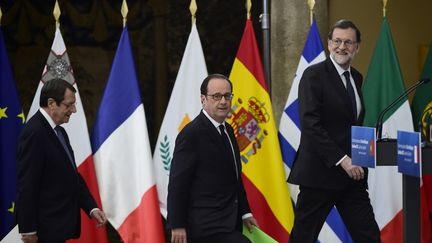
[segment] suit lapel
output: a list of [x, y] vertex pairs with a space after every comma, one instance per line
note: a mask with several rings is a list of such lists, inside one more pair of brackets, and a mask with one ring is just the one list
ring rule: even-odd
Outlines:
[[365, 108], [362, 92], [361, 90], [362, 86], [362, 81], [363, 81], [360, 73], [358, 73], [358, 71], [353, 68], [351, 68], [352, 70], [352, 75], [356, 86], [357, 92], [358, 93], [361, 105], [361, 108], [356, 124], [361, 125], [362, 125], [363, 120], [365, 112], [364, 106]]
[[[218, 130], [205, 115], [202, 111], [199, 115], [199, 117], [204, 126], [206, 126], [206, 131], [207, 135], [211, 141], [212, 143], [216, 144], [217, 147], [218, 145], [219, 150], [224, 152], [227, 151], [225, 145], [224, 145], [220, 134]], [[235, 175], [237, 171], [241, 171], [239, 170], [239, 166], [240, 160], [238, 154], [238, 148], [234, 135], [232, 127], [228, 124], [226, 124], [226, 129], [234, 149], [235, 161], [232, 161], [232, 159], [229, 159], [230, 163], [235, 163], [234, 166], [238, 166], [236, 171], [233, 167], [234, 173]], [[232, 151], [229, 151], [230, 155], [229, 153], [230, 158], [232, 158]], [[239, 176], [237, 173], [237, 178], [241, 178]]]
[[224, 150], [225, 149], [225, 145], [224, 145], [219, 132], [217, 129], [205, 115], [201, 110], [201, 114], [200, 112], [199, 117], [203, 124], [206, 128], [205, 130], [208, 136], [212, 142], [216, 144], [221, 150]]
[[234, 152], [238, 174], [238, 178], [240, 178], [241, 170], [241, 166], [240, 153], [239, 149], [235, 136], [233, 128], [228, 124], [227, 123], [226, 129], [227, 127], [228, 134], [232, 143], [233, 143]]
[[[65, 160], [63, 160], [69, 164], [69, 166], [73, 167], [68, 156], [64, 148], [56, 134], [54, 130], [44, 116], [39, 111], [34, 115], [40, 120], [43, 125], [48, 137], [55, 145], [57, 149], [61, 151], [61, 154], [63, 154], [65, 158]], [[69, 139], [68, 141], [67, 136], [64, 136], [67, 142], [67, 146], [70, 147], [69, 143]], [[72, 158], [73, 157], [73, 153], [71, 149], [69, 148]], [[75, 163], [74, 160], [72, 163]]]
[[63, 147], [58, 139], [57, 135], [56, 135], [54, 130], [44, 116], [38, 111], [35, 115], [41, 121], [43, 125], [47, 135], [50, 140], [55, 144], [58, 149], [63, 149]]
[[[352, 110], [351, 101], [341, 76], [338, 73], [335, 67], [330, 58], [327, 58], [326, 63], [327, 67], [328, 67], [330, 79], [333, 85], [336, 89], [336, 93], [340, 94], [342, 96], [346, 110], [346, 114], [350, 117], [354, 124], [358, 124], [355, 118], [352, 114], [354, 114], [354, 111]], [[358, 85], [356, 79], [352, 73], [351, 75], [353, 78], [356, 85], [357, 93], [360, 95], [360, 90], [358, 89]], [[361, 96], [360, 97], [360, 98], [362, 105], [362, 110], [363, 108], [363, 102]]]

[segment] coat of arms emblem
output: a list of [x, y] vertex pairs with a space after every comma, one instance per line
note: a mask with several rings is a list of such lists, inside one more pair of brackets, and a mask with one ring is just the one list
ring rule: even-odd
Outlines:
[[265, 104], [260, 102], [256, 97], [250, 97], [248, 101], [244, 104], [243, 100], [240, 98], [234, 103], [231, 109], [231, 114], [228, 118], [232, 120], [231, 125], [233, 126], [238, 145], [241, 153], [241, 160], [245, 163], [247, 163], [250, 156], [257, 153], [257, 150], [260, 148], [263, 141], [267, 135], [267, 131], [261, 127], [263, 124], [269, 122], [270, 117], [265, 108]]

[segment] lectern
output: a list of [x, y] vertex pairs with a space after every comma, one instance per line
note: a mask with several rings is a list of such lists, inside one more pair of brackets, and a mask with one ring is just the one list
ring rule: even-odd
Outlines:
[[[407, 175], [403, 175], [403, 243], [420, 243], [421, 236], [420, 217], [420, 180], [419, 178]], [[377, 141], [377, 147], [376, 151], [377, 155], [377, 166], [392, 166], [397, 165], [397, 141], [393, 139], [383, 139]], [[422, 174], [432, 174], [432, 146], [426, 146], [421, 149], [422, 155]]]

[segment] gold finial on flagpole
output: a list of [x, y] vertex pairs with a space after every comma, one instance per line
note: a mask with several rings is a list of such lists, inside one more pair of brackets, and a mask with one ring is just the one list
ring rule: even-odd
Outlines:
[[126, 0], [123, 0], [121, 8], [121, 13], [123, 17], [123, 27], [127, 26], [126, 25], [128, 10], [128, 8]]
[[383, 17], [386, 17], [386, 7], [388, 0], [383, 0]]
[[310, 12], [310, 23], [312, 26], [313, 18], [313, 9], [315, 4], [315, 0], [308, 0], [308, 4]]
[[195, 0], [191, 0], [191, 2], [189, 7], [190, 13], [191, 11], [192, 24], [195, 24], [196, 22], [196, 17], [197, 5]]
[[251, 15], [251, 7], [252, 5], [251, 0], [246, 0], [246, 5], [247, 15], [247, 19], [250, 19]]
[[60, 8], [59, 7], [58, 0], [56, 0], [53, 12], [53, 15], [55, 19], [56, 23], [56, 28], [59, 28], [60, 25], [59, 18], [61, 14]]

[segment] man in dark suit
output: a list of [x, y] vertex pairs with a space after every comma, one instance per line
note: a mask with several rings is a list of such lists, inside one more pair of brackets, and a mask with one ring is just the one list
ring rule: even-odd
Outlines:
[[23, 242], [33, 243], [38, 242], [42, 243], [47, 242], [51, 243], [64, 242], [68, 239], [80, 237], [80, 208], [97, 221], [99, 226], [106, 223], [106, 216], [97, 206], [81, 176], [78, 172], [75, 164], [73, 152], [66, 131], [60, 125], [69, 121], [71, 115], [76, 112], [75, 101], [75, 88], [66, 81], [59, 79], [47, 81], [42, 88], [40, 96], [40, 109], [27, 123], [23, 129], [19, 138], [17, 153], [17, 186], [15, 214]]
[[230, 110], [232, 97], [232, 84], [225, 75], [213, 74], [205, 78], [201, 86], [201, 101], [203, 108], [200, 114], [181, 131], [177, 137], [169, 180], [168, 193], [168, 221], [172, 235], [171, 242], [176, 243], [201, 243], [236, 243], [251, 242], [241, 233], [242, 221], [251, 229], [256, 222], [251, 213], [247, 200], [241, 177], [241, 165], [239, 149], [235, 138], [233, 129], [225, 120]]
[[290, 243], [310, 243], [315, 242], [326, 218], [332, 208], [336, 206], [354, 242], [380, 242], [380, 232], [375, 220], [367, 189], [367, 169], [352, 164], [351, 157], [351, 126], [362, 124], [365, 111], [361, 91], [362, 75], [351, 66], [352, 59], [358, 53], [361, 40], [360, 32], [352, 22], [347, 20], [339, 20], [332, 28], [328, 36], [328, 49], [331, 55], [327, 60], [307, 68], [304, 72], [299, 85], [299, 112], [302, 130], [298, 153], [288, 180], [290, 183], [300, 185], [300, 191], [295, 209], [295, 217], [294, 226], [291, 234]]

